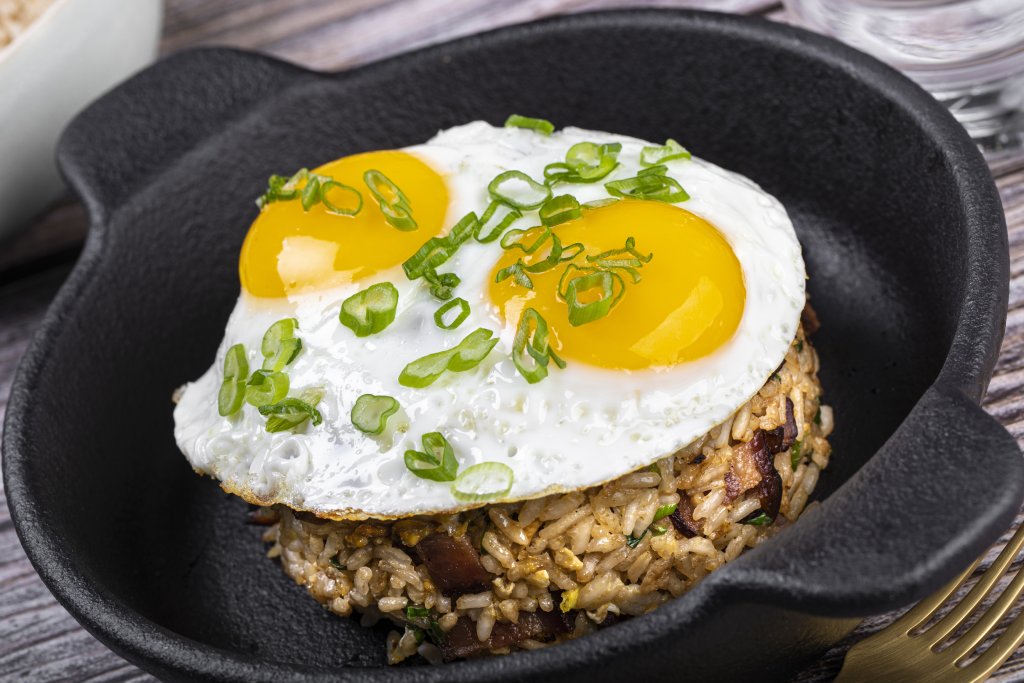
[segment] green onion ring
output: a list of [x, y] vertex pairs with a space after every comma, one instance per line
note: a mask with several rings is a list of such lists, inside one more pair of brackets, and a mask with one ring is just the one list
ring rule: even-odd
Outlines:
[[571, 195], [566, 194], [553, 197], [545, 202], [539, 209], [539, 217], [543, 225], [550, 228], [580, 217], [582, 213], [578, 200]]
[[282, 372], [273, 372], [265, 370], [256, 370], [249, 379], [245, 389], [245, 401], [251, 405], [258, 407], [278, 402], [287, 396], [289, 388], [289, 376]]
[[258, 408], [261, 415], [267, 416], [266, 430], [271, 433], [289, 430], [299, 426], [311, 419], [313, 426], [319, 425], [322, 421], [322, 417], [316, 407], [323, 395], [322, 389], [307, 389], [297, 397], [290, 397], [273, 404], [265, 405]]
[[453, 497], [462, 502], [478, 502], [502, 497], [508, 494], [514, 482], [514, 472], [510, 467], [502, 463], [494, 462], [484, 462], [468, 467], [456, 476], [451, 489]]
[[[577, 276], [568, 281], [564, 295], [569, 311], [568, 316], [570, 324], [578, 326], [588, 323], [606, 316], [621, 298], [624, 293], [625, 285], [622, 279], [618, 274], [609, 271], [600, 270]], [[595, 289], [600, 289], [601, 298], [588, 302], [581, 301], [580, 294]]]
[[[513, 343], [512, 358], [514, 364], [522, 376], [531, 384], [537, 383], [546, 377], [548, 373], [547, 366], [550, 359], [560, 368], [565, 368], [565, 361], [560, 358], [549, 345], [549, 331], [546, 321], [534, 308], [528, 307], [523, 311], [518, 324]], [[528, 357], [533, 360], [532, 364], [528, 362]]]
[[[333, 180], [329, 180], [321, 184], [320, 195], [321, 193], [321, 201], [327, 212], [336, 215], [353, 216], [358, 214], [362, 208], [363, 204], [363, 198], [361, 193], [357, 189]], [[355, 196], [355, 208], [351, 209], [340, 206], [327, 196], [330, 190], [341, 191]]]
[[[505, 230], [516, 220], [522, 216], [521, 212], [517, 209], [501, 202], [493, 200], [479, 220], [479, 230], [476, 236], [476, 240], [481, 243], [489, 243], [500, 237]], [[493, 227], [488, 230], [486, 228], [492, 217], [497, 217], [497, 221]], [[504, 215], [499, 216], [498, 211], [505, 211]]]
[[404, 461], [407, 468], [413, 475], [425, 479], [442, 482], [455, 481], [458, 465], [452, 447], [442, 434], [438, 432], [430, 432], [422, 436], [421, 441], [424, 451], [407, 450], [404, 455]]
[[489, 183], [488, 188], [489, 193], [492, 198], [520, 210], [531, 210], [539, 208], [551, 195], [551, 190], [547, 185], [538, 183], [521, 171], [511, 170], [498, 175]]
[[484, 328], [478, 328], [465, 337], [459, 344], [450, 349], [425, 356], [415, 360], [406, 365], [399, 377], [399, 383], [405, 387], [422, 388], [428, 386], [438, 379], [445, 371], [458, 372], [469, 370], [479, 364], [490, 352], [500, 339], [493, 337], [493, 332]]
[[676, 141], [670, 137], [663, 146], [645, 146], [641, 151], [640, 160], [641, 166], [650, 166], [664, 163], [666, 161], [680, 158], [687, 159], [691, 159], [691, 154]]
[[342, 304], [339, 316], [339, 321], [354, 332], [358, 338], [381, 332], [394, 321], [399, 297], [397, 288], [390, 282], [377, 283], [346, 298]]
[[[450, 330], [458, 328], [466, 319], [470, 313], [470, 307], [468, 302], [462, 298], [454, 298], [445, 303], [435, 311], [434, 316], [435, 323], [440, 329]], [[460, 310], [456, 317], [449, 323], [444, 323], [444, 315], [457, 306]]]
[[395, 398], [385, 395], [379, 395], [363, 394], [357, 398], [350, 413], [351, 423], [361, 432], [372, 435], [379, 435], [384, 432], [388, 418], [398, 412], [400, 405]]
[[554, 126], [551, 122], [544, 119], [527, 117], [516, 114], [511, 114], [504, 123], [504, 127], [512, 127], [523, 128], [533, 130], [543, 135], [548, 136], [554, 131]]

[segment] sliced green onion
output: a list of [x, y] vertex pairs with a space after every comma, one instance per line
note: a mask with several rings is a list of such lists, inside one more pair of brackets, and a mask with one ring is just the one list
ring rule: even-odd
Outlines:
[[511, 170], [500, 174], [493, 179], [488, 186], [489, 193], [492, 198], [520, 210], [533, 210], [541, 206], [551, 195], [551, 189], [546, 185], [538, 183], [521, 171]]
[[248, 363], [244, 344], [235, 344], [227, 350], [224, 361], [223, 380], [218, 395], [218, 411], [220, 415], [226, 417], [234, 414], [241, 408], [245, 397], [246, 378], [248, 374]]
[[821, 408], [819, 405], [813, 419], [814, 424], [821, 426]]
[[523, 311], [519, 321], [513, 343], [512, 354], [513, 361], [520, 374], [531, 384], [537, 383], [546, 377], [548, 373], [547, 367], [549, 361], [553, 361], [560, 368], [564, 368], [566, 364], [550, 346], [548, 325], [542, 316], [531, 306]]
[[[434, 320], [437, 327], [447, 330], [455, 329], [461, 325], [470, 314], [470, 307], [468, 302], [462, 298], [454, 298], [447, 302], [437, 309], [434, 315]], [[446, 323], [443, 317], [455, 307], [459, 307], [459, 312], [454, 319]]]
[[[516, 220], [522, 216], [521, 211], [496, 200], [491, 202], [479, 221], [479, 228], [475, 238], [481, 243], [489, 243], [500, 237], [505, 230]], [[494, 218], [493, 227], [487, 227], [491, 222]]]
[[261, 415], [267, 416], [266, 430], [273, 433], [289, 430], [300, 426], [310, 419], [315, 427], [322, 422], [322, 417], [316, 407], [322, 397], [322, 390], [316, 389], [307, 389], [300, 393], [298, 397], [289, 397], [275, 403], [258, 407]]
[[640, 543], [644, 537], [648, 533], [648, 529], [645, 529], [639, 536], [627, 535], [626, 538], [626, 544], [631, 548], [636, 548]]
[[514, 472], [510, 467], [502, 463], [494, 462], [483, 462], [467, 468], [457, 475], [452, 486], [452, 496], [461, 502], [476, 502], [488, 500], [504, 496], [511, 490], [514, 480]]
[[515, 284], [529, 290], [533, 290], [533, 284], [532, 280], [526, 272], [526, 267], [523, 261], [520, 259], [514, 263], [499, 270], [495, 276], [495, 282], [501, 282], [507, 279], [511, 278]]
[[539, 217], [543, 225], [551, 227], [579, 218], [582, 213], [578, 200], [571, 195], [566, 194], [553, 197], [545, 202], [540, 208]]
[[451, 445], [440, 432], [432, 432], [423, 435], [421, 440], [424, 451], [407, 450], [404, 455], [404, 461], [408, 470], [417, 477], [434, 481], [446, 482], [455, 480], [458, 468], [458, 464]]
[[274, 372], [263, 370], [256, 370], [249, 380], [245, 390], [245, 401], [256, 407], [278, 402], [286, 397], [289, 389], [289, 376], [282, 372]]
[[430, 284], [429, 292], [436, 298], [440, 300], [447, 300], [452, 297], [454, 288], [460, 284], [461, 280], [455, 273], [443, 273], [439, 274], [432, 269], [425, 271], [423, 278]]
[[761, 511], [760, 513], [747, 519], [741, 520], [741, 523], [756, 526], [764, 526], [769, 525], [773, 522], [773, 518], [769, 517], [765, 512]]
[[659, 536], [665, 534], [667, 530], [664, 526], [660, 525], [656, 525], [652, 524], [649, 528], [653, 536]]
[[474, 212], [469, 212], [464, 216], [451, 228], [446, 236], [448, 242], [452, 247], [457, 248], [477, 234], [480, 227], [480, 221]]
[[620, 199], [613, 197], [609, 197], [591, 201], [582, 204], [582, 209], [597, 209], [617, 203]]
[[551, 122], [544, 119], [527, 117], [512, 113], [504, 123], [504, 127], [515, 127], [533, 130], [543, 135], [548, 136], [554, 131], [554, 126]]
[[321, 183], [318, 176], [313, 176], [307, 182], [300, 195], [300, 199], [303, 210], [307, 212], [315, 205], [321, 201]]
[[648, 175], [666, 175], [668, 171], [667, 165], [659, 164], [660, 165], [651, 166], [643, 169], [637, 172], [637, 177]]
[[[358, 214], [363, 205], [363, 197], [357, 189], [333, 180], [329, 180], [321, 184], [320, 193], [321, 201], [329, 214], [352, 216]], [[354, 204], [354, 208], [348, 208], [349, 204]], [[333, 195], [332, 199], [329, 195]]]
[[398, 291], [391, 282], [382, 282], [373, 285], [347, 298], [342, 304], [339, 316], [340, 323], [351, 329], [359, 338], [380, 332], [394, 321], [398, 302]]
[[428, 272], [444, 264], [454, 253], [457, 247], [453, 246], [445, 237], [432, 237], [425, 242], [410, 258], [403, 263], [403, 269], [410, 280], [418, 279]]
[[405, 609], [406, 617], [410, 619], [421, 618], [425, 618], [430, 616], [430, 609], [421, 606], [409, 605]]
[[674, 203], [685, 201], [690, 197], [675, 179], [665, 175], [653, 174], [648, 174], [605, 183], [606, 190], [614, 196], [629, 198], [642, 199]]
[[599, 145], [592, 142], [580, 142], [572, 146], [566, 153], [565, 162], [556, 162], [545, 166], [544, 173], [546, 182], [552, 186], [558, 183], [592, 183], [605, 177], [618, 166], [617, 158], [621, 148], [621, 143], [608, 143]]
[[[583, 243], [574, 243], [563, 249], [560, 238], [555, 234], [551, 233], [551, 246], [548, 254], [544, 259], [538, 260], [526, 266], [525, 271], [529, 273], [541, 273], [552, 269], [561, 263], [566, 261], [570, 261], [580, 254], [584, 248]], [[565, 254], [568, 249], [569, 253]]]
[[428, 386], [438, 379], [445, 371], [459, 372], [471, 369], [480, 363], [497, 343], [499, 338], [492, 338], [493, 332], [484, 328], [478, 328], [465, 337], [458, 345], [450, 349], [425, 356], [413, 361], [405, 366], [399, 377], [399, 383], [406, 387], [421, 388]]
[[687, 159], [691, 159], [691, 154], [676, 141], [670, 138], [661, 146], [644, 146], [641, 152], [640, 163], [644, 166], [649, 166], [659, 164], [674, 159], [682, 158]]
[[261, 209], [274, 202], [294, 199], [298, 196], [298, 192], [294, 189], [286, 187], [290, 181], [289, 177], [274, 174], [269, 177], [268, 182], [268, 187], [264, 194], [259, 197], [256, 202], [257, 206]]
[[678, 504], [670, 504], [668, 505], [660, 506], [656, 511], [652, 521], [657, 521], [666, 517], [674, 513], [678, 509]]
[[412, 207], [408, 198], [397, 185], [381, 172], [375, 169], [369, 169], [363, 174], [364, 182], [378, 203], [386, 221], [398, 230], [405, 231], [415, 230], [418, 226], [412, 215]]
[[802, 442], [798, 440], [793, 443], [790, 450], [791, 460], [791, 467], [794, 471], [798, 467], [802, 459]]
[[351, 422], [357, 429], [366, 434], [379, 435], [383, 433], [388, 419], [399, 410], [401, 404], [392, 396], [363, 394], [357, 398], [350, 413]]
[[418, 224], [412, 216], [411, 209], [407, 204], [381, 204], [380, 209], [386, 220], [392, 227], [405, 232], [416, 230], [418, 228]]
[[653, 258], [653, 253], [644, 255], [635, 248], [635, 239], [631, 236], [626, 238], [625, 247], [618, 249], [609, 250], [596, 255], [588, 255], [586, 259], [588, 263], [592, 263], [597, 269], [602, 270], [620, 269], [626, 271], [630, 276], [634, 284], [640, 282], [641, 278], [639, 270]]
[[302, 346], [301, 340], [295, 336], [298, 326], [297, 320], [293, 318], [286, 318], [273, 323], [268, 329], [261, 342], [261, 351], [264, 358], [262, 369], [274, 372], [280, 372], [295, 359], [301, 350]]
[[[571, 325], [578, 326], [588, 323], [606, 316], [622, 297], [625, 285], [620, 276], [615, 273], [601, 270], [577, 276], [569, 280], [564, 295], [569, 311], [568, 317]], [[592, 295], [596, 290], [597, 298]]]
[[[537, 226], [526, 230], [516, 229], [508, 231], [502, 238], [499, 245], [506, 250], [515, 248], [520, 250], [527, 254], [531, 254], [538, 250], [545, 242], [552, 238], [553, 232], [547, 226]], [[540, 234], [534, 242], [528, 245], [525, 242], [523, 238], [537, 230], [541, 230]]]

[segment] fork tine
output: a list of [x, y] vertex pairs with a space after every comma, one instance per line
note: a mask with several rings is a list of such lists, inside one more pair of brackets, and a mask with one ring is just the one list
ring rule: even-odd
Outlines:
[[1007, 628], [989, 647], [985, 652], [964, 669], [977, 681], [982, 681], [986, 679], [993, 673], [1014, 653], [1024, 640], [1024, 611], [1010, 623]]
[[934, 593], [923, 599], [898, 619], [885, 628], [869, 637], [874, 638], [883, 634], [891, 633], [893, 637], [905, 636], [911, 631], [927, 621], [941, 605], [945, 603], [967, 579], [971, 577], [981, 560], [979, 559], [975, 561], [959, 575]]
[[954, 656], [958, 659], [971, 652], [998, 624], [1024, 591], [1024, 571], [1019, 571], [1011, 582], [1005, 589], [996, 602], [992, 604], [969, 630], [948, 647], [949, 656]]
[[[993, 563], [980, 578], [978, 582], [952, 611], [921, 635], [928, 643], [929, 647], [933, 647], [944, 640], [971, 615], [1007, 571], [1018, 553], [1024, 545], [1024, 526], [1021, 526], [1007, 544]], [[982, 621], [989, 619], [998, 603], [988, 610]], [[996, 623], [1009, 606], [1007, 604], [996, 619]], [[1009, 601], [1010, 605], [1017, 598], [1013, 595]], [[1018, 594], [1021, 587], [1017, 587]], [[1010, 592], [1009, 586], [1006, 592]]]

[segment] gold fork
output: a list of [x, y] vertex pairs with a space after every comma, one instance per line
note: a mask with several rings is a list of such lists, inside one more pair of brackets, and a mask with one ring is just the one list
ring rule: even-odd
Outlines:
[[1006, 629], [983, 653], [970, 663], [963, 663], [993, 631], [1024, 590], [1024, 570], [1019, 571], [1000, 596], [967, 631], [940, 649], [947, 640], [974, 612], [1007, 571], [1024, 543], [1023, 524], [979, 581], [950, 612], [927, 629], [921, 629], [941, 606], [945, 604], [974, 572], [981, 560], [976, 561], [958, 577], [884, 629], [866, 638], [850, 649], [835, 683], [853, 683], [863, 681], [961, 683], [971, 683], [986, 680], [1024, 641], [1024, 613], [1015, 618]]

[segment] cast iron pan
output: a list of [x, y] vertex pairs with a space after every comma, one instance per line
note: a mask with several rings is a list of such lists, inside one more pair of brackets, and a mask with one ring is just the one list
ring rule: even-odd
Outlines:
[[[983, 160], [948, 113], [896, 71], [827, 39], [761, 20], [698, 12], [636, 11], [572, 16], [491, 32], [339, 74], [319, 74], [254, 54], [223, 50], [188, 51], [169, 57], [103, 97], [72, 122], [59, 145], [59, 164], [90, 211], [92, 228], [82, 259], [60, 293], [19, 369], [5, 426], [5, 483], [17, 531], [35, 567], [54, 594], [85, 627], [113, 649], [161, 677], [280, 682], [300, 679], [458, 681], [781, 678], [848, 632], [859, 617], [907, 604], [949, 580], [1008, 526], [1024, 494], [1022, 461], [1016, 442], [977, 405], [993, 368], [1005, 323], [1008, 271], [1006, 233], [998, 197]], [[824, 326], [816, 336], [827, 399], [835, 408], [834, 457], [816, 492], [823, 504], [777, 538], [715, 573], [688, 594], [644, 616], [557, 648], [440, 666], [384, 667], [384, 625], [371, 630], [328, 614], [265, 557], [258, 529], [244, 526], [246, 505], [193, 473], [173, 443], [170, 394], [209, 365], [238, 292], [237, 254], [268, 175], [357, 152], [420, 143], [442, 128], [481, 118], [499, 125], [511, 111], [656, 140], [676, 136], [700, 156], [752, 178], [786, 204], [806, 252], [810, 292]]]

